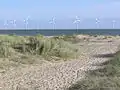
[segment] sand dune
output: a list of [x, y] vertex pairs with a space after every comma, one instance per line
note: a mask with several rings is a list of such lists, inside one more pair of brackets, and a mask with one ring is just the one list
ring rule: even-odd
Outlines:
[[[83, 78], [84, 78], [85, 72], [83, 71], [99, 68], [91, 65], [93, 64], [100, 63], [110, 59], [112, 56], [110, 58], [110, 55], [114, 54], [117, 50], [120, 43], [120, 39], [119, 37], [111, 36], [112, 37], [98, 36], [97, 37], [80, 35], [76, 37], [80, 39], [89, 39], [89, 41], [83, 41], [76, 44], [79, 45], [81, 49], [80, 58], [76, 60], [62, 61], [58, 63], [48, 63], [50, 62], [41, 65], [37, 65], [21, 67], [11, 70], [7, 71], [6, 73], [0, 74], [0, 90], [65, 90], [72, 84]], [[108, 41], [111, 40], [111, 42]]]

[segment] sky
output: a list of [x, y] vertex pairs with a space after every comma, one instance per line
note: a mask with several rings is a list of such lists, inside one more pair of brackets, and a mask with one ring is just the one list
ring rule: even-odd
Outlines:
[[[15, 19], [19, 22], [16, 23], [18, 23], [16, 28], [25, 27], [23, 20], [29, 16], [30, 16], [29, 25], [30, 23], [31, 28], [37, 28], [38, 25], [38, 28], [52, 28], [52, 25], [48, 24], [49, 20], [51, 20], [54, 16], [56, 20], [56, 28], [76, 28], [76, 26], [72, 23], [75, 19], [76, 16], [78, 16], [84, 24], [85, 25], [80, 25], [84, 27], [80, 27], [79, 25], [79, 28], [96, 28], [95, 25], [95, 18], [99, 18], [102, 22], [101, 21], [102, 27], [100, 28], [111, 28], [111, 20], [114, 19], [118, 20], [118, 23], [120, 23], [118, 18], [120, 18], [120, 1], [118, 0], [58, 0], [60, 1], [56, 0], [1, 0], [0, 5], [0, 27], [2, 28], [4, 27], [2, 23], [3, 23], [3, 20], [11, 20]], [[9, 22], [9, 28], [11, 28], [13, 27]], [[117, 24], [116, 28], [120, 28], [118, 24]], [[105, 25], [106, 23], [106, 27]]]

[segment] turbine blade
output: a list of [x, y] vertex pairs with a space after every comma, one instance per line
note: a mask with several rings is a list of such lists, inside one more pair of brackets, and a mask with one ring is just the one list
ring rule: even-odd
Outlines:
[[76, 19], [73, 23], [77, 23]]

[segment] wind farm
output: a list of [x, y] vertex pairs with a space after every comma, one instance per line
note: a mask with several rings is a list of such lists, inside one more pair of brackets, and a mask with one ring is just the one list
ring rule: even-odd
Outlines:
[[120, 0], [75, 0], [57, 0], [34, 0], [1, 0], [0, 5], [0, 67], [0, 90], [120, 90], [120, 11]]
[[[13, 33], [17, 35], [32, 35], [41, 34], [49, 36], [57, 35], [61, 35], [63, 34], [67, 35], [78, 34], [99, 34], [104, 35], [108, 34], [113, 35], [119, 35], [120, 33], [119, 29], [116, 27], [119, 27], [119, 21], [117, 21], [114, 19], [109, 20], [109, 22], [104, 21], [104, 22], [102, 18], [94, 18], [90, 21], [92, 25], [91, 26], [93, 27], [89, 28], [84, 28], [84, 26], [88, 26], [89, 27], [87, 24], [87, 21], [85, 19], [78, 17], [80, 16], [74, 16], [76, 17], [71, 20], [69, 18], [68, 27], [74, 27], [72, 28], [65, 28], [67, 29], [62, 28], [62, 29], [57, 27], [59, 23], [59, 21], [56, 17], [52, 17], [51, 19], [46, 20], [46, 22], [42, 23], [37, 20], [37, 22], [33, 21], [35, 22], [33, 26], [32, 24], [33, 18], [32, 18], [28, 15], [27, 17], [22, 20], [13, 19], [9, 20], [4, 20], [4, 24], [2, 21], [3, 26], [4, 27], [0, 29], [0, 34], [11, 34]], [[107, 23], [110, 24], [110, 27], [103, 28], [105, 24], [102, 23]], [[45, 25], [43, 24], [48, 24], [49, 28], [42, 27]], [[34, 28], [31, 27], [34, 26]], [[66, 26], [65, 23], [64, 25]], [[93, 23], [92, 21], [93, 19]]]
[[[22, 20], [23, 19], [19, 20], [15, 19], [6, 20], [8, 19], [1, 21], [0, 20], [1, 24], [4, 24], [4, 27], [1, 27], [0, 30], [8, 28], [6, 29], [15, 29], [13, 30], [17, 29], [16, 30], [20, 28], [23, 29], [29, 30], [30, 29], [54, 29], [52, 30], [59, 29], [64, 29], [64, 28], [66, 26], [68, 27], [66, 28], [65, 29], [77, 29], [75, 30], [82, 29], [119, 29], [120, 25], [119, 26], [120, 21], [117, 20], [117, 21], [114, 19], [110, 19], [108, 23], [107, 19], [104, 19], [94, 18], [90, 20], [90, 19], [79, 18], [79, 16], [75, 16], [75, 20], [74, 18], [72, 22], [72, 19], [67, 19], [70, 21], [66, 22], [68, 21], [65, 21], [65, 24], [64, 23], [62, 28], [58, 27], [60, 25], [58, 24], [64, 22], [64, 20], [60, 22], [56, 20], [55, 16], [54, 18], [53, 16], [51, 20], [49, 19], [45, 21], [46, 20], [42, 20], [44, 21], [44, 24], [42, 23], [40, 19], [36, 20], [35, 20], [31, 18], [29, 17], [31, 16], [27, 16], [27, 17]], [[87, 25], [88, 22], [92, 24], [89, 24], [92, 26]], [[106, 24], [106, 27], [104, 23], [108, 24], [109, 26], [109, 28]], [[32, 23], [33, 20], [36, 23]], [[41, 24], [42, 26], [42, 27], [40, 26]], [[32, 27], [33, 26], [35, 27]]]

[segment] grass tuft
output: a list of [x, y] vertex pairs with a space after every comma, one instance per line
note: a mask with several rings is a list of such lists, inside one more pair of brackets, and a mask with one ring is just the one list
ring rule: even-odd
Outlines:
[[10, 46], [10, 44], [6, 42], [0, 42], [0, 56], [1, 58], [5, 57], [9, 57], [9, 56], [13, 55], [14, 51]]

